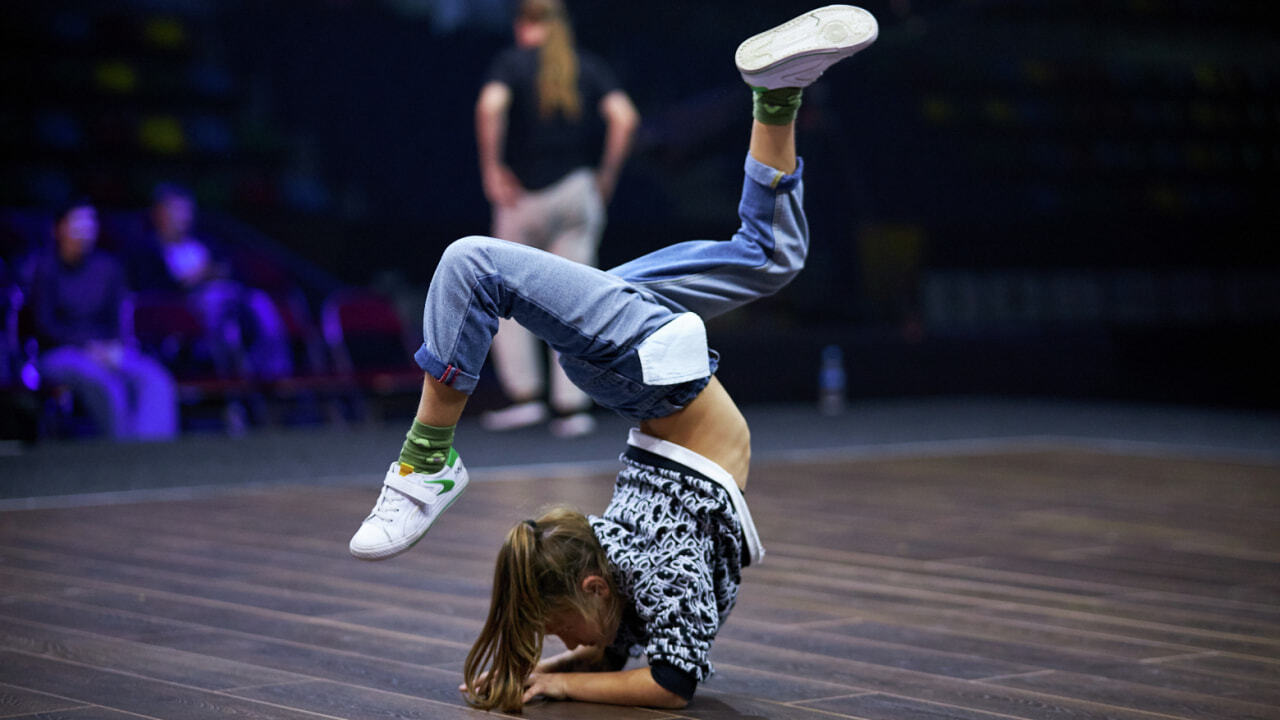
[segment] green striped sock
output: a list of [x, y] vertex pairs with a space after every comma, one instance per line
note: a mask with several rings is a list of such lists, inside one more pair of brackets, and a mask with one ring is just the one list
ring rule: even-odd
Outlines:
[[400, 463], [412, 466], [417, 473], [431, 474], [437, 472], [444, 467], [452, 444], [456, 426], [438, 427], [423, 424], [415, 420], [406, 436], [399, 458]]
[[783, 88], [769, 89], [752, 87], [753, 97], [753, 117], [762, 123], [772, 125], [786, 125], [794, 121], [801, 103], [802, 88]]

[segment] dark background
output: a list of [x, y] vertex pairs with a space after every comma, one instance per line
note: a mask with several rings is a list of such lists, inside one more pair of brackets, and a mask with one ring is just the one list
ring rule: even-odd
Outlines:
[[[1277, 243], [1280, 161], [1280, 49], [1272, 2], [1217, 0], [866, 1], [882, 25], [878, 42], [806, 91], [799, 127], [813, 242], [809, 268], [783, 293], [711, 323], [712, 341], [724, 354], [721, 376], [741, 401], [813, 399], [822, 346], [841, 346], [853, 397], [971, 393], [1112, 398], [1255, 407], [1280, 406], [1274, 345], [1280, 302]], [[159, 179], [193, 186], [207, 215], [241, 221], [333, 285], [374, 286], [398, 297], [411, 318], [442, 247], [457, 236], [487, 232], [489, 211], [480, 190], [472, 124], [473, 104], [489, 59], [510, 41], [509, 4], [500, 0], [125, 0], [85, 2], [11, 0], [2, 6], [0, 38], [0, 207], [36, 211], [86, 192], [105, 209], [141, 208]], [[673, 241], [732, 233], [749, 121], [749, 98], [731, 62], [738, 41], [809, 7], [798, 2], [570, 2], [579, 44], [609, 60], [643, 114], [643, 126], [612, 207], [600, 260], [605, 267]]]

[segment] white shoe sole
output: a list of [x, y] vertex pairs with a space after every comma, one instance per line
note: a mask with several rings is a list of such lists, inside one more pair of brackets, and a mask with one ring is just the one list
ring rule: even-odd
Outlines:
[[743, 78], [749, 85], [771, 89], [785, 87], [805, 87], [814, 81], [832, 64], [859, 51], [874, 42], [878, 35], [878, 23], [870, 13], [860, 8], [846, 5], [832, 5], [810, 11], [783, 24], [747, 39], [737, 48], [735, 61]]

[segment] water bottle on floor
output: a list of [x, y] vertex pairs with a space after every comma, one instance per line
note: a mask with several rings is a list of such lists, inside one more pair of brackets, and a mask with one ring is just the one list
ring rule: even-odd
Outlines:
[[821, 364], [819, 374], [819, 409], [821, 414], [830, 416], [840, 414], [844, 411], [846, 398], [846, 377], [843, 359], [843, 353], [839, 345], [829, 345], [822, 349]]

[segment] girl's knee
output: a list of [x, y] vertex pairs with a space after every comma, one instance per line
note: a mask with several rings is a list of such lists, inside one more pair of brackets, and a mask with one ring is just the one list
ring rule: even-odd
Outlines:
[[480, 236], [465, 236], [450, 243], [442, 254], [438, 266], [451, 268], [476, 265], [483, 258], [487, 255], [488, 245], [497, 241], [493, 239]]
[[476, 279], [496, 273], [496, 264], [493, 255], [497, 245], [503, 241], [481, 236], [467, 236], [458, 239], [449, 244], [442, 254], [436, 268], [433, 280], [433, 285], [442, 278], [452, 278], [466, 287], [474, 286]]

